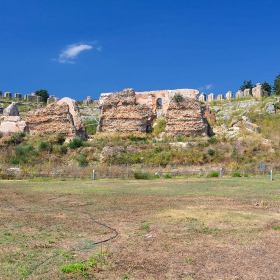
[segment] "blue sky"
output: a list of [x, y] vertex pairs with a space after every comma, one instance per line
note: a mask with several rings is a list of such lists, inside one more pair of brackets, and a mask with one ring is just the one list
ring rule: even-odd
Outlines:
[[100, 93], [118, 91], [130, 87], [138, 91], [165, 89], [194, 88], [207, 93], [224, 94], [231, 89], [235, 93], [246, 79], [254, 83], [266, 81], [273, 85], [274, 77], [280, 73], [280, 1], [276, 0], [257, 1], [239, 0], [232, 1], [218, 0], [160, 0], [83, 0], [79, 1], [69, 0], [11, 0], [0, 2], [0, 15], [1, 19], [0, 34], [0, 90], [26, 94], [41, 89], [47, 89], [50, 94], [61, 98], [66, 96], [83, 101], [88, 95], [97, 100]]

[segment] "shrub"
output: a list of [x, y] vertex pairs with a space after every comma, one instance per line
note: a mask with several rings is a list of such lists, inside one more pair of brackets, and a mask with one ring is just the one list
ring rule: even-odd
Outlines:
[[216, 171], [212, 171], [209, 175], [209, 177], [219, 177], [219, 173]]
[[151, 175], [149, 173], [135, 172], [134, 174], [134, 178], [137, 179], [147, 180], [151, 179]]
[[47, 142], [41, 142], [39, 146], [39, 150], [42, 151], [50, 150], [51, 149], [51, 145]]
[[176, 93], [173, 97], [172, 99], [176, 102], [178, 103], [183, 101], [183, 97], [182, 94], [178, 93]]
[[69, 142], [68, 147], [71, 149], [75, 149], [83, 146], [84, 145], [83, 141], [79, 138], [75, 138]]
[[169, 174], [166, 174], [162, 177], [166, 179], [171, 179], [173, 177]]
[[232, 175], [232, 177], [241, 177], [240, 173], [238, 172], [234, 172]]
[[62, 156], [63, 155], [67, 154], [68, 149], [67, 146], [61, 145], [63, 146], [60, 146], [59, 152]]
[[83, 153], [84, 154], [82, 154], [79, 156], [75, 157], [75, 160], [78, 162], [79, 166], [86, 166], [88, 165], [87, 156], [87, 155]]
[[213, 156], [217, 153], [213, 150], [211, 149], [210, 149], [208, 151], [208, 155]]
[[245, 173], [243, 176], [245, 177], [249, 177], [249, 175]]

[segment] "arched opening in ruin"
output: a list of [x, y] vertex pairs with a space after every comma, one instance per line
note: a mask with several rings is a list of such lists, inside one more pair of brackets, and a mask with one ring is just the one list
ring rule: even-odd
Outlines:
[[162, 109], [162, 99], [160, 98], [158, 98], [156, 102], [156, 109]]

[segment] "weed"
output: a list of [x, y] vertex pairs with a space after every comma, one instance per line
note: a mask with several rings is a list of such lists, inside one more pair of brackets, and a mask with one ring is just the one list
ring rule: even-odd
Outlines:
[[124, 274], [123, 276], [122, 274], [122, 279], [125, 280], [125, 279], [129, 279], [128, 275]]
[[165, 179], [171, 179], [172, 177], [173, 176], [169, 174], [166, 174], [162, 177]]
[[13, 235], [9, 232], [4, 232], [4, 235], [6, 236], [10, 236]]
[[150, 224], [146, 223], [142, 225], [142, 228], [145, 230], [149, 230], [149, 225]]
[[84, 263], [82, 262], [78, 263], [74, 263], [66, 266], [61, 266], [60, 268], [62, 272], [67, 273], [79, 273], [77, 272], [85, 270], [86, 267]]
[[246, 173], [242, 176], [247, 177], [248, 177], [250, 176]]
[[280, 230], [280, 225], [276, 225], [275, 227], [274, 225], [274, 230]]
[[20, 269], [21, 274], [22, 278], [23, 279], [24, 279], [29, 275], [29, 271], [28, 267], [23, 268], [25, 269]]
[[186, 263], [192, 263], [194, 261], [190, 258], [186, 258]]

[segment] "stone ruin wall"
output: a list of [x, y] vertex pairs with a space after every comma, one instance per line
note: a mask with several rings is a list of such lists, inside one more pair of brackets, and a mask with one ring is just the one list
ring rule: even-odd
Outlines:
[[87, 137], [85, 127], [83, 122], [82, 122], [77, 103], [75, 100], [68, 98], [64, 98], [56, 103], [52, 103], [46, 107], [31, 111], [26, 114], [26, 122], [30, 135], [48, 135], [56, 133], [60, 133], [66, 137], [72, 139], [70, 138], [79, 137], [85, 140]]
[[123, 91], [115, 93], [106, 94], [102, 94], [100, 97], [99, 108], [101, 109], [101, 113], [98, 127], [97, 132], [127, 133], [146, 133], [150, 129], [154, 119], [156, 118], [156, 116], [148, 105], [141, 105], [136, 102], [136, 95], [133, 89], [124, 89]]
[[162, 105], [161, 105], [163, 113], [164, 114], [166, 113], [169, 106], [170, 101], [171, 101], [175, 94], [180, 94], [185, 98], [190, 98], [195, 99], [197, 100], [199, 95], [199, 91], [194, 89], [178, 89], [174, 90], [161, 90], [151, 91], [139, 92], [135, 92], [136, 100], [138, 104], [150, 106], [155, 113], [158, 106], [157, 107], [157, 102], [160, 98], [162, 101]]
[[[101, 94], [99, 104], [101, 111], [99, 126], [97, 132], [135, 132], [144, 133], [148, 132], [156, 118], [157, 104], [157, 100], [161, 97], [163, 114], [166, 120], [166, 132], [168, 136], [191, 135], [208, 135], [209, 127], [204, 111], [211, 112], [203, 107], [198, 100], [199, 91], [187, 89], [175, 90], [169, 90], [142, 92], [136, 92], [132, 89], [126, 89], [121, 92]], [[174, 101], [173, 98], [176, 93], [180, 93], [184, 98], [181, 102]]]

